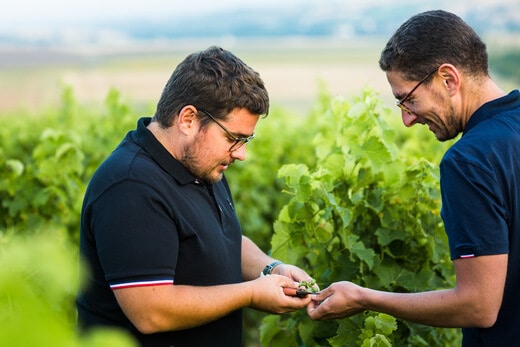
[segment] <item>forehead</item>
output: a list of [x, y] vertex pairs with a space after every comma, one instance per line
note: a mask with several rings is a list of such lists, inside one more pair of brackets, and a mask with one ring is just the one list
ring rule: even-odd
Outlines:
[[387, 80], [391, 88], [393, 95], [398, 99], [403, 98], [415, 85], [415, 81], [408, 81], [403, 78], [403, 74], [399, 72], [393, 71], [387, 71], [386, 74]]
[[239, 136], [248, 136], [254, 133], [254, 130], [259, 119], [261, 115], [254, 114], [243, 108], [236, 108], [227, 115], [226, 120], [222, 122], [228, 127], [230, 131]]

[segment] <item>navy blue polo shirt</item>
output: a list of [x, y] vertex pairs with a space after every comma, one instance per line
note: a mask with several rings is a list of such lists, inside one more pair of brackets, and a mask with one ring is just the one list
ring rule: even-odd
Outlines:
[[241, 260], [241, 229], [235, 211], [228, 185], [225, 179], [209, 186], [192, 175], [163, 147], [146, 127], [151, 118], [140, 118], [136, 130], [129, 132], [121, 143], [96, 171], [85, 194], [81, 219], [80, 251], [91, 271], [86, 288], [78, 294], [77, 301], [79, 325], [84, 328], [102, 325], [123, 327], [134, 334], [144, 346], [200, 346], [204, 345], [241, 346], [242, 316], [240, 310], [216, 321], [197, 328], [173, 332], [147, 335], [140, 334], [125, 316], [116, 301], [113, 290], [132, 286], [181, 284], [203, 286], [237, 283], [242, 281]]
[[483, 329], [475, 328], [463, 329], [463, 346], [507, 346], [517, 343], [516, 338], [518, 328], [516, 324], [520, 311], [520, 94], [516, 89], [508, 95], [485, 104], [472, 115], [461, 138], [445, 153], [440, 166], [442, 202], [442, 216], [448, 237], [452, 259], [500, 254], [508, 254], [508, 270], [503, 301], [496, 324], [492, 328]]

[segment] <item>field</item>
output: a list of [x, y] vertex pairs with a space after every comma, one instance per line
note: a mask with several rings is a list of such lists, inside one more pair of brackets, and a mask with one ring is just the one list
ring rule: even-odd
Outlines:
[[[64, 86], [71, 86], [78, 101], [87, 104], [102, 102], [111, 87], [117, 89], [129, 104], [135, 105], [154, 106], [166, 81], [177, 64], [189, 53], [206, 48], [215, 42], [196, 42], [109, 48], [103, 47], [80, 47], [63, 50], [48, 48], [18, 50], [3, 48], [0, 57], [0, 115], [21, 109], [32, 111], [45, 107], [52, 107], [59, 102], [61, 91]], [[300, 40], [293, 39], [280, 42], [267, 41], [215, 43], [236, 54], [261, 74], [270, 93], [272, 106], [305, 113], [314, 102], [321, 82], [334, 95], [350, 96], [358, 93], [365, 86], [372, 86], [385, 101], [392, 102], [393, 98], [388, 87], [384, 73], [378, 67], [379, 52], [383, 45], [382, 39], [365, 42], [339, 42]]]
[[[211, 45], [219, 45], [233, 52], [260, 73], [269, 91], [272, 106], [299, 113], [307, 113], [316, 100], [320, 86], [324, 85], [332, 95], [350, 97], [357, 94], [366, 86], [372, 87], [386, 104], [392, 106], [394, 100], [384, 74], [378, 66], [379, 53], [387, 40], [382, 38], [347, 41], [292, 38], [293, 39], [239, 41], [223, 39], [219, 42], [202, 40], [116, 45], [110, 47], [88, 46], [61, 48], [54, 47], [34, 48], [18, 48], [0, 47], [0, 115], [51, 108], [58, 104], [64, 86], [72, 86], [76, 99], [82, 104], [96, 105], [102, 103], [111, 87], [117, 89], [127, 104], [139, 107], [145, 112], [152, 112], [166, 81], [177, 64], [189, 53], [204, 49]], [[517, 87], [510, 81], [505, 81], [493, 76], [506, 91]], [[497, 46], [517, 46], [510, 43]], [[490, 56], [495, 50], [490, 47]]]

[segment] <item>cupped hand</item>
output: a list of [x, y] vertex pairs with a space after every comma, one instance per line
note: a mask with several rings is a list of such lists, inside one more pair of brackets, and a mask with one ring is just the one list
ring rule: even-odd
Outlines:
[[252, 292], [251, 307], [266, 312], [276, 314], [281, 314], [291, 312], [306, 307], [311, 301], [311, 297], [309, 296], [302, 298], [294, 296], [289, 296], [284, 293], [284, 288], [297, 288], [298, 283], [284, 276], [274, 274], [272, 275], [264, 276], [249, 282]]
[[[300, 268], [296, 266], [289, 264], [281, 264], [274, 268], [272, 273], [284, 276], [289, 278], [296, 282], [307, 281], [311, 281], [313, 278], [306, 272]], [[320, 290], [319, 289], [316, 285], [316, 290]]]

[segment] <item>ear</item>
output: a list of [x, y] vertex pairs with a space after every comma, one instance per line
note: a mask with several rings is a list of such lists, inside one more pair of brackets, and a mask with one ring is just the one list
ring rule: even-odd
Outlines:
[[178, 120], [179, 129], [183, 133], [187, 134], [191, 132], [198, 131], [199, 126], [197, 114], [197, 109], [192, 105], [188, 105], [183, 107], [179, 113]]
[[454, 95], [458, 92], [461, 85], [461, 81], [462, 77], [460, 72], [454, 65], [445, 63], [440, 66], [438, 71], [439, 75], [443, 78], [443, 82], [445, 86], [448, 91], [450, 96]]

